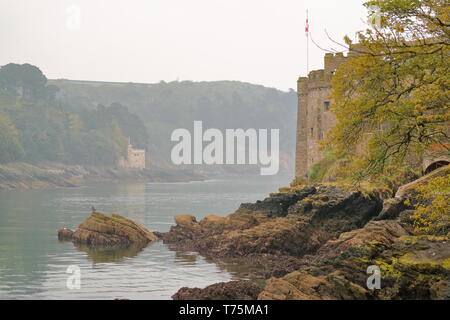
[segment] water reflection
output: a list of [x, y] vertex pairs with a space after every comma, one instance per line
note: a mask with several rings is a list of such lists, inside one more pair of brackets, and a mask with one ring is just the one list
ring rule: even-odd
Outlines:
[[175, 263], [183, 265], [194, 265], [200, 259], [209, 264], [215, 264], [219, 271], [231, 275], [231, 280], [238, 280], [249, 279], [256, 280], [260, 277], [254, 275], [264, 271], [264, 266], [253, 263], [237, 258], [226, 258], [214, 259], [203, 256], [197, 252], [180, 250], [175, 244], [165, 244], [167, 249], [175, 253], [174, 260]]
[[167, 244], [165, 245], [171, 252], [172, 250], [175, 254], [174, 258], [174, 262], [183, 265], [194, 265], [197, 263], [197, 259], [199, 255], [197, 252], [185, 251], [177, 250], [176, 246]]
[[95, 263], [100, 263], [121, 262], [125, 260], [125, 258], [133, 258], [137, 256], [146, 246], [139, 245], [141, 246], [134, 245], [126, 247], [91, 247], [84, 245], [79, 245], [75, 245], [77, 250], [83, 252], [87, 254], [87, 259]]
[[[204, 287], [211, 284], [230, 280], [230, 274], [224, 270], [235, 267], [213, 264], [197, 253], [171, 250], [161, 242], [153, 243], [145, 248], [77, 248], [71, 243], [58, 243], [57, 230], [63, 226], [74, 230], [84, 220], [92, 205], [98, 209], [109, 213], [116, 212], [141, 224], [151, 230], [166, 232], [173, 224], [173, 216], [187, 212], [194, 213], [199, 220], [208, 214], [226, 215], [237, 209], [241, 202], [251, 202], [264, 198], [267, 194], [288, 183], [290, 178], [282, 181], [264, 177], [256, 177], [251, 179], [221, 180], [188, 184], [133, 184], [117, 183], [93, 184], [75, 188], [42, 189], [6, 192], [0, 190], [0, 299], [113, 299], [118, 298], [141, 299], [168, 299], [181, 287]], [[70, 291], [66, 286], [68, 274], [65, 270], [72, 265], [78, 265], [82, 272], [82, 289]]]

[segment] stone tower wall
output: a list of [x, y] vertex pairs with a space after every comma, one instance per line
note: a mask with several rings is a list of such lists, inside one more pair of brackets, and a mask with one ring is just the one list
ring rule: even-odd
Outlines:
[[324, 69], [310, 72], [308, 77], [302, 77], [298, 79], [298, 106], [297, 129], [296, 154], [296, 177], [301, 178], [307, 177], [313, 165], [323, 158], [323, 154], [319, 149], [319, 144], [326, 136], [327, 131], [333, 127], [336, 121], [335, 117], [329, 109], [331, 103], [329, 96], [331, 89], [331, 81], [336, 68], [347, 59], [343, 54], [326, 54], [324, 60]]
[[128, 147], [128, 159], [129, 167], [134, 168], [141, 169], [145, 169], [145, 150], [139, 149], [134, 149], [130, 144]]
[[119, 159], [118, 164], [119, 167], [128, 168], [141, 169], [145, 169], [145, 150], [143, 149], [134, 149], [132, 145], [129, 142], [127, 149], [127, 155], [126, 160], [123, 156]]

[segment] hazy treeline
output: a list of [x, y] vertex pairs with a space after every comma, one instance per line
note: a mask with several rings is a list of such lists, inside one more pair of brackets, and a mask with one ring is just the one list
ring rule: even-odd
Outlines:
[[154, 84], [114, 83], [61, 80], [52, 80], [51, 83], [61, 88], [60, 97], [65, 103], [92, 110], [100, 103], [106, 105], [114, 103], [119, 103], [128, 107], [129, 111], [137, 115], [144, 121], [149, 137], [147, 145], [151, 159], [161, 164], [170, 164], [170, 151], [174, 144], [170, 140], [170, 136], [173, 130], [179, 128], [186, 128], [192, 130], [194, 120], [202, 120], [204, 128], [216, 128], [220, 129], [231, 128], [280, 129], [280, 148], [283, 153], [294, 159], [297, 104], [297, 97], [295, 91], [284, 92], [279, 90], [258, 85], [234, 81], [198, 82], [186, 81], [162, 82]]
[[55, 161], [71, 163], [96, 165], [101, 164], [113, 165], [120, 155], [124, 154], [129, 135], [146, 145], [147, 135], [143, 122], [121, 105], [113, 104], [107, 107], [99, 105], [92, 109], [87, 109], [61, 102], [58, 98], [59, 87], [52, 85], [48, 85], [46, 77], [37, 67], [27, 64], [21, 65], [10, 64], [0, 67], [0, 162], [26, 161], [30, 162], [47, 161]]
[[251, 84], [233, 81], [205, 82], [193, 82], [189, 81], [151, 84], [117, 83], [59, 80], [48, 80], [37, 67], [27, 64], [21, 65], [9, 64], [0, 68], [0, 162], [23, 161], [55, 161], [82, 164], [114, 164], [125, 151], [129, 136], [136, 147], [147, 149], [150, 160], [159, 165], [170, 165], [170, 151], [173, 145], [169, 137], [175, 128], [192, 128], [194, 120], [202, 120], [205, 128], [280, 128], [280, 151], [293, 157], [295, 142], [296, 110], [296, 94], [293, 90], [286, 92]]

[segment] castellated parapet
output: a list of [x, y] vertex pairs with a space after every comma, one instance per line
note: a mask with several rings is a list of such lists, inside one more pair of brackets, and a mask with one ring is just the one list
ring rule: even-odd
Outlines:
[[329, 95], [331, 91], [331, 80], [338, 66], [348, 58], [341, 53], [334, 54], [326, 53], [324, 60], [324, 69], [310, 72], [308, 77], [300, 77], [298, 80], [298, 109], [297, 128], [296, 151], [296, 178], [306, 178], [313, 165], [322, 159], [323, 155], [319, 148], [319, 144], [326, 136], [327, 131], [331, 129], [336, 122], [336, 118], [331, 112]]
[[[300, 77], [298, 80], [298, 109], [297, 126], [296, 149], [296, 167], [295, 172], [297, 178], [307, 178], [314, 164], [323, 159], [323, 153], [319, 149], [320, 142], [325, 138], [327, 133], [336, 123], [336, 119], [334, 115], [330, 110], [330, 106], [332, 102], [329, 97], [332, 88], [331, 83], [334, 74], [339, 65], [357, 54], [355, 50], [345, 56], [341, 53], [334, 54], [330, 53], [326, 54], [324, 60], [324, 69], [310, 72], [308, 77]], [[428, 173], [439, 167], [450, 164], [450, 156], [444, 151], [435, 151], [429, 150], [423, 160], [423, 173]]]

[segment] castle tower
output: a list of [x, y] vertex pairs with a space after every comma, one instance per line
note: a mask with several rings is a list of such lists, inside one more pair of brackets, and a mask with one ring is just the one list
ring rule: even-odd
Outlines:
[[333, 54], [327, 53], [324, 59], [324, 69], [310, 72], [308, 77], [300, 77], [297, 82], [298, 102], [296, 153], [296, 166], [295, 173], [297, 178], [307, 178], [312, 166], [323, 158], [323, 153], [319, 149], [320, 143], [326, 136], [327, 131], [333, 127], [336, 121], [335, 117], [329, 110], [331, 103], [329, 96], [331, 89], [331, 81], [336, 68], [347, 59], [342, 53]]
[[145, 164], [146, 160], [145, 159], [145, 149], [134, 149], [131, 143], [131, 139], [129, 136], [129, 139], [127, 147], [127, 156], [125, 160], [122, 156], [119, 160], [118, 166], [121, 167], [128, 168], [141, 169], [145, 169], [146, 165]]
[[[324, 69], [310, 72], [307, 77], [300, 77], [297, 82], [298, 102], [297, 130], [296, 137], [296, 161], [295, 174], [296, 178], [307, 178], [311, 171], [313, 165], [317, 163], [323, 159], [323, 152], [319, 149], [321, 141], [325, 138], [327, 133], [336, 123], [336, 119], [334, 115], [330, 110], [331, 101], [329, 96], [332, 89], [332, 79], [335, 72], [339, 65], [348, 59], [358, 54], [357, 51], [350, 51], [348, 55], [327, 53], [324, 58]], [[436, 150], [434, 151], [428, 151], [423, 160], [423, 172], [428, 173], [441, 166], [450, 164], [450, 158], [444, 150]]]
[[308, 103], [308, 78], [304, 77], [298, 79], [297, 85], [298, 103], [297, 123], [296, 146], [296, 152], [295, 173], [297, 178], [305, 177], [307, 174], [308, 145], [307, 126], [307, 109], [306, 107]]

